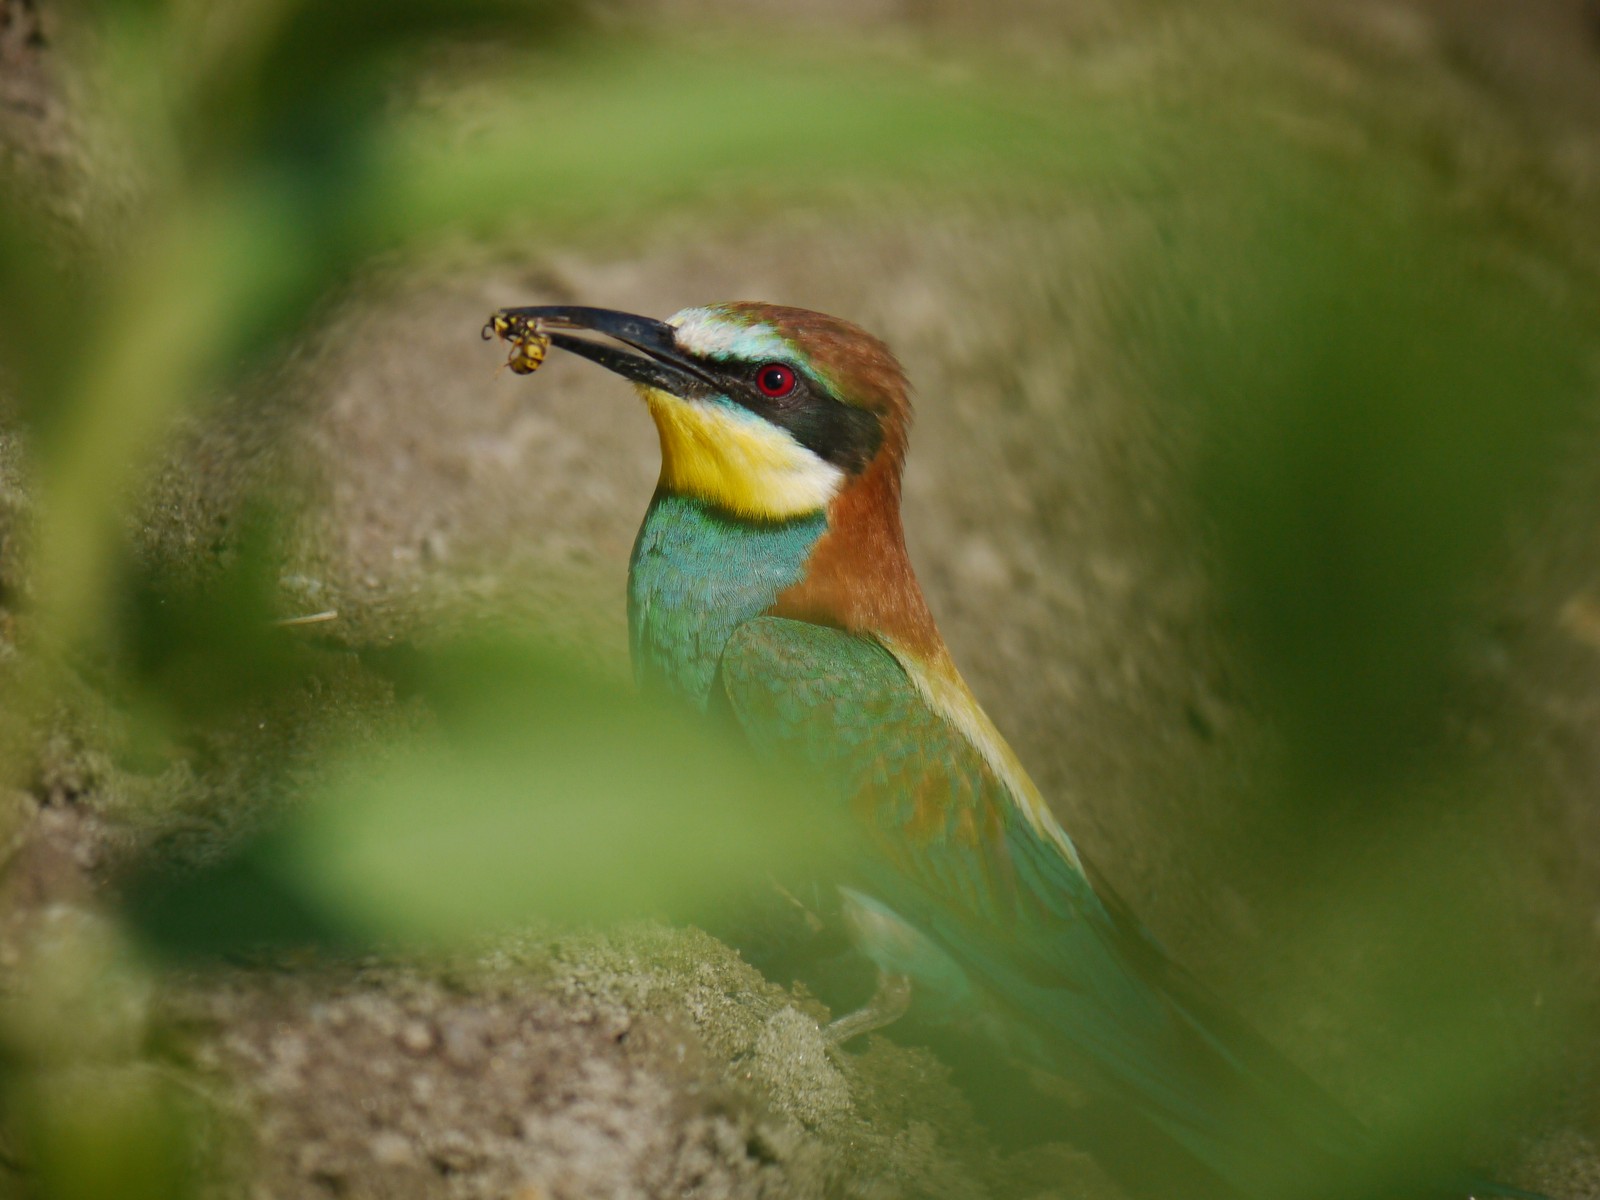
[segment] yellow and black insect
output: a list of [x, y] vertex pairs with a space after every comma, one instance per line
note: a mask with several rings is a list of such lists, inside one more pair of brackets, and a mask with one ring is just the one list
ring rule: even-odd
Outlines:
[[484, 341], [498, 336], [510, 344], [511, 349], [507, 364], [514, 373], [525, 375], [533, 373], [543, 363], [550, 344], [550, 337], [543, 332], [537, 320], [502, 313], [495, 313], [481, 331]]

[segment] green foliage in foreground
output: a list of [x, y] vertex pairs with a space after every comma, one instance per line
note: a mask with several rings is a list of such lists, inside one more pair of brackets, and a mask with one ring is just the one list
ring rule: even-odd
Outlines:
[[[1594, 329], [1517, 274], [1477, 262], [1482, 228], [1435, 212], [1425, 182], [1381, 167], [1362, 180], [1283, 141], [1175, 109], [1130, 113], [1071, 81], [1026, 81], [977, 65], [956, 83], [902, 62], [790, 46], [781, 73], [763, 51], [629, 43], [580, 29], [570, 6], [518, 1], [324, 5], [262, 2], [207, 13], [202, 6], [108, 3], [88, 13], [77, 66], [109, 100], [101, 133], [127, 159], [137, 195], [118, 219], [62, 248], [34, 195], [8, 187], [0, 227], [0, 348], [36, 463], [38, 506], [26, 631], [37, 664], [4, 699], [10, 714], [45, 721], [63, 660], [98, 663], [141, 725], [175, 741], [306, 679], [308, 650], [266, 622], [277, 606], [270, 536], [242, 548], [238, 569], [187, 593], [128, 569], [118, 519], [125, 495], [175, 416], [198, 409], [281, 348], [373, 255], [421, 252], [443, 235], [626, 229], [665, 207], [736, 210], [742, 198], [879, 189], [885, 204], [970, 202], [1018, 191], [1049, 206], [1084, 196], [1209, 197], [1167, 207], [1161, 259], [1129, 263], [1125, 358], [1200, 431], [1196, 489], [1211, 524], [1241, 643], [1253, 654], [1291, 748], [1283, 772], [1261, 785], [1263, 821], [1302, 855], [1284, 869], [1333, 883], [1301, 902], [1330, 954], [1380, 930], [1397, 953], [1350, 981], [1373, 1020], [1423, 1030], [1400, 1123], [1423, 1146], [1501, 1097], [1532, 1037], [1503, 1033], [1508, 990], [1475, 938], [1497, 903], [1492, 888], [1463, 898], [1475, 864], [1435, 852], [1434, 819], [1504, 800], [1431, 752], [1450, 669], [1450, 620], [1504, 517], [1593, 389]], [[407, 744], [351, 744], [332, 756], [288, 823], [208, 872], [134, 886], [132, 915], [156, 946], [191, 953], [310, 941], [337, 948], [398, 942], [449, 943], [527, 915], [595, 921], [642, 911], [694, 915], [770, 869], [820, 870], [839, 843], [806, 809], [803, 786], [760, 771], [727, 746], [510, 636], [385, 665], [431, 723]], [[164, 1088], [127, 1073], [86, 1106], [38, 1060], [18, 1053], [6, 1089], [43, 1197], [179, 1195], [181, 1110]], [[396, 104], [410, 70], [447, 83], [440, 47], [486, 30], [528, 43], [480, 79], [468, 136], [456, 111]], [[7, 1011], [11, 1041], [44, 1025]], [[1357, 841], [1394, 848], [1350, 859]]]
[[326, 784], [282, 827], [218, 868], [168, 882], [158, 873], [133, 889], [136, 915], [155, 943], [179, 955], [309, 943], [350, 949], [390, 942], [449, 948], [526, 921], [531, 914], [567, 922], [608, 922], [642, 914], [666, 914], [680, 920], [709, 919], [727, 898], [748, 893], [773, 878], [817, 871], [846, 848], [842, 826], [817, 810], [801, 780], [760, 768], [723, 731], [644, 701], [617, 684], [597, 682], [572, 665], [508, 636], [461, 646], [395, 654], [381, 664], [408, 693], [425, 701], [437, 724], [399, 745], [353, 747], [326, 766]]

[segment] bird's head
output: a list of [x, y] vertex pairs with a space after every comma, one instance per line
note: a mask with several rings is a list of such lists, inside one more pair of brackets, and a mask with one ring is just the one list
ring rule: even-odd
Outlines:
[[496, 319], [546, 335], [555, 345], [588, 358], [634, 382], [644, 399], [661, 435], [663, 489], [707, 502], [742, 519], [780, 520], [823, 511], [865, 477], [889, 482], [895, 504], [909, 418], [906, 382], [900, 366], [883, 343], [847, 321], [810, 311], [755, 302], [736, 302], [686, 309], [664, 321], [598, 308], [558, 306], [503, 310]]
[[658, 427], [662, 451], [661, 490], [698, 499], [738, 519], [769, 523], [822, 514], [826, 529], [813, 544], [800, 579], [778, 596], [770, 612], [869, 634], [930, 661], [945, 659], [943, 645], [911, 568], [900, 523], [900, 482], [911, 410], [903, 370], [883, 343], [847, 321], [811, 311], [762, 303], [738, 302], [686, 309], [663, 321], [597, 308], [543, 307], [501, 310], [488, 328], [507, 337], [526, 336], [512, 361], [536, 366], [540, 356], [525, 352], [548, 341], [622, 375], [637, 385]]

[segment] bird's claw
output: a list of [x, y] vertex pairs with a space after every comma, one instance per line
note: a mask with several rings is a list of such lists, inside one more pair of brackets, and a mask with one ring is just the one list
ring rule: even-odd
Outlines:
[[836, 1050], [854, 1038], [889, 1025], [900, 1019], [909, 1009], [911, 998], [911, 981], [906, 975], [880, 971], [876, 990], [867, 1004], [832, 1021], [821, 1030], [829, 1049]]

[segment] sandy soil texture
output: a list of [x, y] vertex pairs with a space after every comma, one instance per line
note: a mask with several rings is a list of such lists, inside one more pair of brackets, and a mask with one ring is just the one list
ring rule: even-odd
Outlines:
[[[573, 302], [665, 315], [690, 303], [758, 297], [844, 314], [888, 340], [907, 364], [920, 404], [905, 495], [910, 548], [938, 619], [968, 679], [1081, 846], [1175, 954], [1360, 1109], [1382, 1111], [1376, 1082], [1356, 1066], [1405, 1049], [1329, 1000], [1347, 964], [1297, 958], [1294, 919], [1245, 866], [1240, 798], [1275, 748], [1272, 722], [1238, 660], [1183, 479], [1187, 436], [1112, 350], [1118, 265], [1160, 243], [1159, 220], [1134, 205], [1087, 197], [1068, 206], [884, 215], [866, 203], [724, 221], [677, 214], [619, 248], [540, 246], [463, 252], [460, 263], [377, 274], [249, 395], [230, 397], [177, 432], [127, 522], [141, 562], [174, 577], [208, 570], [238, 538], [252, 497], [266, 487], [295, 498], [281, 591], [284, 613], [338, 609], [325, 662], [304, 693], [210, 734], [204, 755], [134, 770], [118, 755], [123, 719], [88, 669], [44, 735], [0, 727], [0, 739], [38, 764], [21, 790], [0, 795], [0, 972], [48, 955], [66, 921], [99, 922], [100, 889], [121, 863], [156, 842], [178, 859], [212, 857], [296, 799], [260, 784], [260, 761], [306, 763], [343, 737], [386, 737], [425, 720], [362, 652], [509, 619], [525, 621], [605, 674], [627, 676], [623, 583], [631, 540], [657, 471], [655, 434], [624, 386], [558, 355], [531, 381], [497, 371], [503, 352], [477, 338], [486, 315], [500, 305]], [[998, 1148], [931, 1052], [880, 1037], [837, 1059], [821, 1046], [817, 1000], [774, 985], [705, 933], [645, 926], [602, 935], [532, 935], [483, 947], [445, 965], [379, 959], [334, 969], [292, 963], [172, 979], [114, 1018], [75, 1070], [135, 1071], [137, 1043], [155, 1029], [216, 1124], [218, 1194], [285, 1197], [1118, 1196], [1087, 1158], [1062, 1145]], [[1251, 5], [1244, 28], [1325, 91], [1325, 108], [1273, 114], [1311, 139], [1414, 157], [1443, 194], [1526, 213], [1530, 269], [1600, 273], [1600, 234], [1575, 232], [1559, 265], [1548, 250], [1574, 212], [1600, 212], [1600, 18], [1591, 4], [1366, 0], [1348, 5]], [[1493, 867], [1518, 902], [1498, 934], [1600, 997], [1600, 546], [1593, 444], [1578, 445], [1543, 503], [1510, 528], [1502, 563], [1461, 632], [1466, 679], [1450, 735], [1464, 748], [1510, 748], [1525, 802], [1489, 818], [1505, 854]], [[1012, 53], [1065, 56], [1133, 93], [1173, 59], [1187, 27], [1170, 5], [1012, 4], [981, 33]], [[50, 69], [51, 12], [46, 1], [0, 0], [0, 151], [70, 194], [93, 186]], [[1571, 1082], [1530, 1127], [1498, 1132], [1497, 1166], [1561, 1199], [1600, 1195], [1600, 1118], [1593, 1037], [1573, 1046]], [[905, 43], [976, 36], [963, 3], [808, 4], [760, 19], [813, 21]], [[14, 657], [31, 509], [24, 447], [0, 424], [0, 648]], [[86, 219], [87, 202], [62, 204], [62, 222]], [[646, 4], [621, 19], [670, 19]]]

